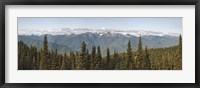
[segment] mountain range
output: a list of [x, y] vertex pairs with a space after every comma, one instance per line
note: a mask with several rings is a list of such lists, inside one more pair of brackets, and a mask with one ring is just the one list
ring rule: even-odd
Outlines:
[[42, 48], [43, 46], [43, 39], [44, 34], [47, 34], [49, 50], [54, 50], [56, 49], [61, 53], [72, 51], [80, 51], [81, 44], [84, 40], [86, 42], [88, 50], [91, 52], [92, 47], [93, 45], [102, 47], [101, 48], [101, 49], [103, 57], [106, 53], [106, 48], [110, 48], [111, 53], [115, 51], [120, 52], [126, 51], [128, 42], [130, 39], [133, 51], [135, 51], [137, 48], [138, 41], [139, 37], [137, 36], [141, 35], [142, 39], [143, 47], [146, 46], [149, 48], [157, 48], [173, 46], [178, 44], [178, 36], [180, 35], [175, 33], [165, 34], [161, 32], [148, 31], [128, 30], [125, 31], [108, 29], [63, 29], [57, 30], [53, 29], [55, 30], [41, 31], [30, 31], [32, 30], [26, 31], [20, 31], [18, 35], [18, 41], [22, 41], [26, 44], [30, 46], [35, 46], [38, 48]]
[[141, 36], [146, 35], [162, 36], [168, 35], [169, 36], [179, 36], [179, 34], [177, 33], [167, 33], [167, 34], [160, 32], [153, 31], [137, 30], [125, 30], [109, 29], [104, 28], [100, 29], [96, 29], [82, 28], [71, 29], [69, 28], [62, 28], [60, 29], [43, 30], [33, 30], [29, 29], [19, 30], [19, 35], [42, 35], [46, 34], [57, 35], [67, 35], [76, 34], [74, 35], [86, 33], [88, 32], [91, 33], [96, 33], [102, 35], [108, 33], [116, 34], [131, 35], [136, 36], [143, 35]]

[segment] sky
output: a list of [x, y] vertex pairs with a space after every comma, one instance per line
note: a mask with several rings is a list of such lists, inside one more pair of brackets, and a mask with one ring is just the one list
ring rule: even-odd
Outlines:
[[108, 29], [127, 30], [139, 30], [154, 31], [166, 33], [182, 33], [182, 18], [180, 17], [130, 17], [113, 18], [111, 17], [73, 17], [65, 18], [59, 17], [55, 18], [51, 17], [52, 18], [43, 17], [37, 18], [39, 17], [31, 17], [33, 18], [25, 17], [19, 17], [18, 20], [18, 31], [27, 30], [43, 30], [41, 31], [54, 29], [69, 28], [73, 29], [80, 28], [101, 29]]

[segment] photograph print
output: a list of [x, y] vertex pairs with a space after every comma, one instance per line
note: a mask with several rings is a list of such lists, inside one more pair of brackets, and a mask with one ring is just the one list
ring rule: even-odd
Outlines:
[[18, 17], [17, 21], [18, 27], [18, 70], [182, 70], [182, 17]]

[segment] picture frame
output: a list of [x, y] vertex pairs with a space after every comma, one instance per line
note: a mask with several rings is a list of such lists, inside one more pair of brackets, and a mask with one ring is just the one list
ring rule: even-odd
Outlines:
[[[199, 66], [200, 62], [199, 57], [198, 51], [199, 53], [199, 39], [200, 35], [199, 34], [200, 27], [199, 23], [200, 19], [200, 1], [198, 0], [149, 0], [100, 0], [52, 0], [42, 0], [38, 1], [24, 0], [8, 0], [6, 1], [1, 1], [1, 8], [0, 6], [1, 12], [1, 16], [0, 18], [1, 22], [0, 27], [1, 25], [1, 37], [0, 41], [1, 46], [0, 51], [1, 52], [0, 57], [0, 84], [1, 88], [20, 88], [33, 87], [33, 88], [37, 87], [41, 87], [49, 88], [47, 87], [54, 88], [63, 88], [67, 87], [71, 88], [78, 87], [76, 88], [86, 87], [91, 87], [89, 88], [97, 87], [95, 88], [103, 87], [108, 88], [112, 87], [119, 88], [125, 88], [123, 87], [130, 88], [157, 88], [164, 87], [169, 88], [167, 87], [174, 88], [199, 88], [200, 86], [199, 74], [200, 72]], [[6, 57], [5, 58], [6, 52], [5, 47], [6, 47], [5, 43], [6, 37], [5, 28], [6, 22], [5, 17], [6, 19], [5, 10], [5, 6], [7, 5], [195, 5], [195, 46], [195, 83], [5, 83], [5, 75], [6, 77], [5, 70], [5, 65], [6, 65], [5, 61]]]

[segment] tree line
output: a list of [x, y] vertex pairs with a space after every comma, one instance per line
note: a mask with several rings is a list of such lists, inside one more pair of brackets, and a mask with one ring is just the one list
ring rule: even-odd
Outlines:
[[131, 45], [131, 41], [129, 40], [127, 45], [127, 49], [126, 52], [117, 53], [119, 52], [115, 51], [111, 56], [109, 48], [107, 48], [107, 53], [105, 57], [102, 57], [101, 52], [100, 46], [92, 46], [92, 50], [90, 53], [84, 40], [80, 46], [81, 46], [81, 50], [79, 51], [73, 52], [75, 51], [70, 51], [70, 53], [59, 54], [57, 50], [48, 50], [48, 46], [47, 35], [44, 35], [44, 37], [43, 48], [37, 49], [37, 47], [35, 46], [28, 46], [21, 41], [18, 42], [18, 69], [21, 70], [181, 70], [182, 68], [182, 38], [180, 34], [179, 39], [179, 44], [174, 46], [163, 48], [154, 48], [148, 49], [146, 45], [144, 49], [143, 50], [142, 40], [141, 36], [139, 37], [137, 49], [136, 51], [133, 51]]

